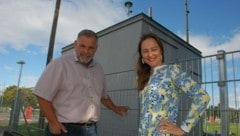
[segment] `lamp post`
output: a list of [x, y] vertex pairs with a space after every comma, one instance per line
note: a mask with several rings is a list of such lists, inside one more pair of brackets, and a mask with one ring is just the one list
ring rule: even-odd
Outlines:
[[1, 110], [0, 111], [3, 111], [3, 100], [4, 90], [2, 90], [1, 95]]
[[25, 62], [21, 60], [22, 61], [18, 61], [17, 64], [20, 64], [20, 71], [18, 81], [16, 92], [14, 101], [13, 106], [11, 112], [10, 120], [9, 123], [9, 127], [10, 131], [15, 131], [17, 130], [19, 117], [21, 103], [20, 105], [20, 93], [19, 88], [21, 77], [22, 72], [23, 64], [25, 64]]
[[0, 111], [3, 111], [3, 90], [1, 93], [1, 99], [0, 108], [1, 106]]
[[4, 94], [5, 90], [4, 91], [5, 87], [5, 84], [3, 84], [3, 89], [1, 91], [1, 101], [0, 105], [1, 103], [0, 107], [1, 105], [1, 110], [0, 111], [3, 111], [3, 106], [4, 96], [3, 98]]

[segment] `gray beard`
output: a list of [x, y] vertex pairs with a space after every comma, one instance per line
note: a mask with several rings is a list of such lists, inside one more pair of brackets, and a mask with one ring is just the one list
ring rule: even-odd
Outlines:
[[80, 63], [85, 64], [89, 64], [92, 60], [92, 58], [87, 61], [87, 62], [82, 60], [81, 57], [78, 57], [78, 58], [80, 62]]

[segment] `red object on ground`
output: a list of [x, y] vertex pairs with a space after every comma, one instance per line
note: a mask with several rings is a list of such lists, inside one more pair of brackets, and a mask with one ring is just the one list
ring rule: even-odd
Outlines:
[[31, 106], [27, 106], [25, 110], [25, 116], [27, 120], [32, 119], [32, 112], [33, 110]]
[[210, 116], [209, 119], [210, 123], [214, 123], [215, 121], [214, 116]]

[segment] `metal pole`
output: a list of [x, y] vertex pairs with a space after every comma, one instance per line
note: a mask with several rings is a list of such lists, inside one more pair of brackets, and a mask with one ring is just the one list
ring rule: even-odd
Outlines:
[[12, 109], [9, 123], [9, 127], [10, 131], [17, 131], [19, 116], [21, 103], [20, 100], [20, 93], [19, 88], [21, 77], [23, 65], [24, 64], [26, 63], [23, 61], [18, 61], [17, 64], [20, 64], [20, 71], [18, 81], [16, 92], [14, 102]]
[[238, 122], [239, 120], [238, 124], [239, 122], [238, 127], [239, 129], [236, 130], [240, 130], [240, 101], [238, 101], [238, 119], [239, 117]]
[[0, 111], [3, 111], [3, 93], [2, 91], [1, 100], [1, 110]]
[[[59, 12], [60, 8], [61, 0], [57, 0], [56, 2], [54, 15], [53, 20], [52, 28], [50, 38], [49, 46], [48, 50], [48, 54], [46, 64], [47, 66], [48, 64], [52, 59], [53, 55], [53, 51], [54, 47], [55, 37], [57, 25]], [[38, 126], [40, 129], [44, 129], [44, 116], [42, 112], [40, 112], [39, 118], [39, 122]], [[41, 133], [40, 134], [41, 136]]]
[[0, 92], [2, 92], [1, 99], [1, 111], [3, 111], [3, 106], [4, 96], [5, 88], [5, 84], [3, 84], [3, 90]]
[[1, 110], [0, 111], [3, 111], [3, 93], [1, 96]]
[[48, 51], [48, 53], [46, 65], [52, 60], [54, 45], [55, 41], [55, 37], [57, 25], [59, 12], [60, 8], [61, 0], [57, 0], [56, 2], [54, 15], [52, 27], [50, 38], [49, 46]]
[[227, 79], [226, 62], [226, 56], [225, 51], [221, 50], [217, 51], [218, 54], [217, 55], [219, 70], [219, 80], [218, 84], [220, 91], [220, 102], [221, 124], [221, 135], [224, 136], [228, 136], [229, 134], [229, 112], [228, 114], [229, 109], [228, 98], [228, 94]]
[[190, 12], [188, 9], [188, 0], [185, 0], [185, 7], [186, 21], [186, 40], [188, 44], [189, 42], [189, 30], [188, 19], [188, 15]]

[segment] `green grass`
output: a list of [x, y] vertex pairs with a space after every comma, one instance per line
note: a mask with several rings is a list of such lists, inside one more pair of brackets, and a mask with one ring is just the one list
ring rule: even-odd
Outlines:
[[[42, 136], [43, 130], [38, 129], [38, 123], [29, 123], [27, 126], [25, 123], [23, 124], [18, 125], [17, 132], [18, 133], [24, 136]], [[6, 130], [8, 129], [8, 124], [0, 124], [0, 128]]]
[[44, 130], [39, 130], [38, 128], [38, 124], [36, 123], [29, 123], [28, 125], [24, 124], [19, 125], [18, 128], [18, 132], [24, 135], [26, 135], [31, 136], [29, 135], [33, 136], [37, 136], [40, 135], [43, 131]]
[[[220, 123], [216, 123], [217, 122], [213, 123], [207, 123], [207, 124], [203, 126], [204, 130], [204, 132], [213, 133], [215, 133], [217, 131], [218, 133], [222, 133], [221, 132], [220, 128], [221, 129]], [[229, 132], [233, 133], [238, 136], [240, 136], [240, 124], [232, 123], [229, 124], [230, 126]]]

